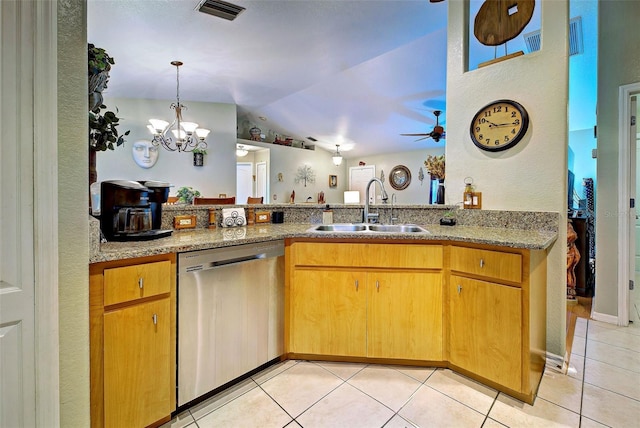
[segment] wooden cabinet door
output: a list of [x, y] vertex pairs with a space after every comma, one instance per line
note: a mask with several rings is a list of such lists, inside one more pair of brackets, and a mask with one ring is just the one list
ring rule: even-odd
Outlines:
[[366, 356], [366, 290], [362, 274], [318, 269], [298, 269], [293, 272], [291, 284], [290, 307], [291, 315], [290, 346], [291, 352], [325, 355]]
[[442, 361], [442, 278], [440, 273], [403, 272], [378, 272], [367, 274], [368, 301], [367, 348], [369, 357], [427, 360]]
[[522, 331], [521, 288], [508, 286], [451, 275], [449, 287], [449, 313], [451, 325], [449, 330], [450, 362], [455, 365], [515, 390], [520, 391], [522, 387]]
[[174, 391], [171, 384], [171, 370], [175, 370], [170, 363], [171, 342], [170, 325], [170, 298], [164, 298], [108, 312], [104, 314], [104, 410], [106, 427], [144, 427], [163, 418], [172, 412], [170, 394]]

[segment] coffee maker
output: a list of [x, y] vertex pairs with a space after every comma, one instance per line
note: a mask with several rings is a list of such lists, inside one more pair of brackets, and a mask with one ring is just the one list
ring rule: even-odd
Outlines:
[[162, 204], [167, 202], [170, 188], [171, 187], [170, 183], [148, 180], [146, 181], [139, 181], [139, 183], [148, 188], [149, 203], [152, 215], [152, 230], [160, 230], [162, 227]]
[[[123, 180], [111, 180], [101, 182], [101, 202], [100, 227], [107, 240], [129, 241], [154, 239], [170, 235], [173, 230], [161, 230], [161, 203], [155, 202], [162, 199], [160, 194], [156, 195], [154, 190], [152, 194], [154, 199], [153, 206], [150, 197], [150, 189], [139, 182]], [[156, 223], [158, 227], [154, 228], [154, 210], [159, 218]], [[166, 193], [168, 194], [168, 185]]]

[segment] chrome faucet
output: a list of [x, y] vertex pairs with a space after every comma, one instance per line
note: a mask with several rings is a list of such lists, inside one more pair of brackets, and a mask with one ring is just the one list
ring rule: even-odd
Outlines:
[[369, 213], [369, 208], [370, 189], [371, 185], [375, 182], [379, 183], [381, 187], [381, 197], [384, 204], [388, 200], [388, 196], [385, 189], [382, 181], [376, 177], [373, 177], [368, 183], [366, 187], [365, 198], [364, 215], [363, 215], [365, 223], [376, 223], [380, 213]]
[[394, 203], [396, 200], [396, 195], [394, 192], [391, 197], [391, 203], [390, 220], [390, 224], [393, 225], [396, 220], [397, 222], [398, 218], [399, 217], [394, 217]]

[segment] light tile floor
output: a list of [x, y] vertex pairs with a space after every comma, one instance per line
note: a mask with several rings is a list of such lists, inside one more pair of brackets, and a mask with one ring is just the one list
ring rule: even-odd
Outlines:
[[634, 323], [629, 327], [621, 327], [581, 318], [577, 322], [569, 370], [566, 376], [550, 369], [545, 372], [535, 404], [531, 406], [446, 369], [440, 369], [326, 362], [286, 361], [271, 367], [199, 405], [180, 414], [164, 427], [261, 427], [295, 428], [336, 427], [477, 427], [640, 427], [640, 308], [632, 304]]

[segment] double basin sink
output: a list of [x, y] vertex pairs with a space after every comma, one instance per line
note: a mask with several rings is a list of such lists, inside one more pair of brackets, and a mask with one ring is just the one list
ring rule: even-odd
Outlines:
[[318, 225], [311, 228], [307, 231], [314, 232], [339, 232], [362, 233], [374, 232], [391, 233], [418, 233], [427, 234], [431, 232], [418, 225], [410, 225], [368, 224], [360, 223], [358, 224], [336, 224]]

